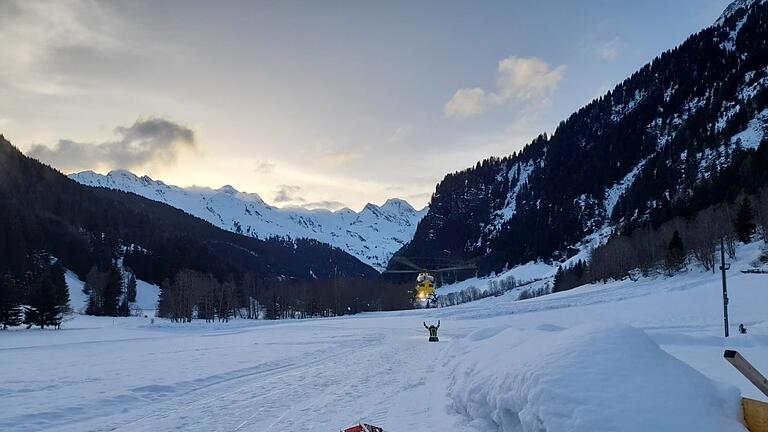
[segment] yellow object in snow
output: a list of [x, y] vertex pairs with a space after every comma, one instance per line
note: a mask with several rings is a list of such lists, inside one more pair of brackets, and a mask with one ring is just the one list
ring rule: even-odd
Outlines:
[[416, 299], [420, 301], [426, 301], [431, 299], [434, 297], [435, 291], [434, 277], [428, 273], [424, 272], [419, 274], [417, 278], [416, 289]]

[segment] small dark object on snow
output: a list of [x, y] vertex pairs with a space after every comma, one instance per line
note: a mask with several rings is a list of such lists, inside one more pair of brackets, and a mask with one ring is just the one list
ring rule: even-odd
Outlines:
[[437, 333], [437, 331], [439, 328], [440, 324], [440, 320], [438, 320], [437, 326], [433, 325], [427, 326], [425, 322], [423, 322], [424, 327], [428, 330], [430, 335], [429, 340], [431, 342], [437, 342], [439, 341]]
[[746, 334], [747, 332], [747, 330], [743, 323], [741, 323], [738, 328], [740, 333], [742, 334]]
[[361, 423], [357, 425], [343, 430], [342, 432], [383, 432], [383, 429], [370, 425]]

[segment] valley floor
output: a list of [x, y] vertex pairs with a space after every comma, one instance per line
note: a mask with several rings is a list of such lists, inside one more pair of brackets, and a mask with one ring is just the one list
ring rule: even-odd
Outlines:
[[[368, 314], [335, 319], [271, 322], [238, 320], [227, 324], [174, 325], [158, 319], [77, 317], [58, 331], [17, 330], [0, 333], [0, 431], [335, 431], [361, 421], [384, 427], [387, 432], [407, 431], [660, 430], [744, 430], [739, 421], [739, 395], [766, 400], [722, 358], [723, 349], [737, 349], [761, 371], [768, 374], [768, 276], [739, 273], [758, 252], [757, 245], [739, 249], [739, 259], [728, 274], [732, 337], [723, 339], [720, 275], [693, 270], [673, 278], [660, 277], [590, 286], [519, 302], [516, 292], [451, 308]], [[431, 323], [441, 320], [440, 343], [428, 343], [423, 321]], [[740, 322], [750, 330], [745, 336], [735, 331]]]

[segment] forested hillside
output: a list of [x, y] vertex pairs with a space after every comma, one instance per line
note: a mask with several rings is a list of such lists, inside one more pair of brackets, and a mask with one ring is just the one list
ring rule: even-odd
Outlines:
[[470, 169], [447, 175], [434, 192], [428, 213], [418, 227], [413, 241], [400, 251], [399, 255], [476, 261], [484, 274], [535, 259], [563, 261], [585, 247], [589, 237], [607, 229], [625, 233], [643, 226], [657, 226], [678, 216], [690, 218], [702, 209], [723, 202], [734, 202], [741, 193], [753, 194], [768, 182], [768, 158], [764, 144], [768, 113], [768, 3], [749, 1], [733, 4], [718, 22], [687, 39], [683, 44], [659, 56], [616, 87], [560, 123], [551, 137], [543, 134], [512, 156], [486, 159]]
[[118, 245], [137, 245], [127, 255], [129, 260], [139, 261], [139, 256], [152, 257], [151, 264], [134, 264], [137, 276], [148, 281], [158, 282], [184, 268], [207, 272], [219, 277], [251, 270], [265, 276], [283, 276], [301, 278], [329, 278], [336, 274], [359, 277], [375, 275], [375, 271], [347, 254], [314, 241], [298, 241], [287, 244], [278, 240], [263, 241], [222, 230], [172, 207], [131, 194], [107, 189], [93, 189], [80, 185], [58, 172], [23, 155], [4, 138], [0, 142], [0, 191], [4, 204], [1, 210], [4, 241], [0, 257], [0, 267], [22, 275], [28, 266], [28, 253], [43, 248], [60, 259], [66, 267], [83, 277], [100, 257], [109, 256]]
[[[376, 271], [345, 252], [316, 241], [303, 239], [288, 241], [277, 239], [261, 240], [225, 231], [175, 208], [128, 193], [101, 188], [93, 189], [79, 184], [51, 168], [25, 156], [0, 135], [0, 275], [1, 319], [6, 311], [30, 303], [30, 298], [42, 289], [49, 293], [40, 297], [61, 299], [50, 308], [65, 309], [68, 298], [52, 292], [67, 291], [63, 279], [63, 267], [72, 270], [85, 283], [90, 296], [96, 295], [94, 313], [108, 315], [121, 314], [117, 309], [126, 293], [124, 284], [115, 274], [122, 265], [135, 277], [173, 290], [173, 282], [183, 270], [218, 283], [206, 285], [206, 291], [187, 296], [185, 300], [201, 301], [212, 289], [221, 294], [222, 283], [235, 288], [228, 294], [230, 310], [247, 303], [244, 280], [258, 281], [259, 295], [250, 293], [262, 303], [281, 303], [281, 308], [305, 311], [315, 298], [305, 291], [300, 293], [285, 287], [302, 280], [317, 281], [341, 278], [357, 280], [355, 295], [361, 305], [371, 306], [379, 294], [365, 280], [378, 277]], [[316, 302], [313, 310], [327, 308], [330, 304]], [[55, 326], [55, 319], [46, 324]]]

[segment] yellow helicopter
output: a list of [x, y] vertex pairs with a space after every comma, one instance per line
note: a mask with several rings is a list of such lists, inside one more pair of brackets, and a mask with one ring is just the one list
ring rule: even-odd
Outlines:
[[465, 270], [477, 270], [474, 264], [463, 265], [433, 269], [429, 269], [417, 266], [410, 259], [396, 255], [392, 260], [411, 268], [413, 270], [385, 270], [384, 273], [403, 274], [417, 274], [416, 282], [414, 291], [414, 304], [416, 307], [427, 308], [434, 306], [436, 298], [435, 294], [436, 286], [434, 274], [440, 274], [448, 272], [453, 272]]

